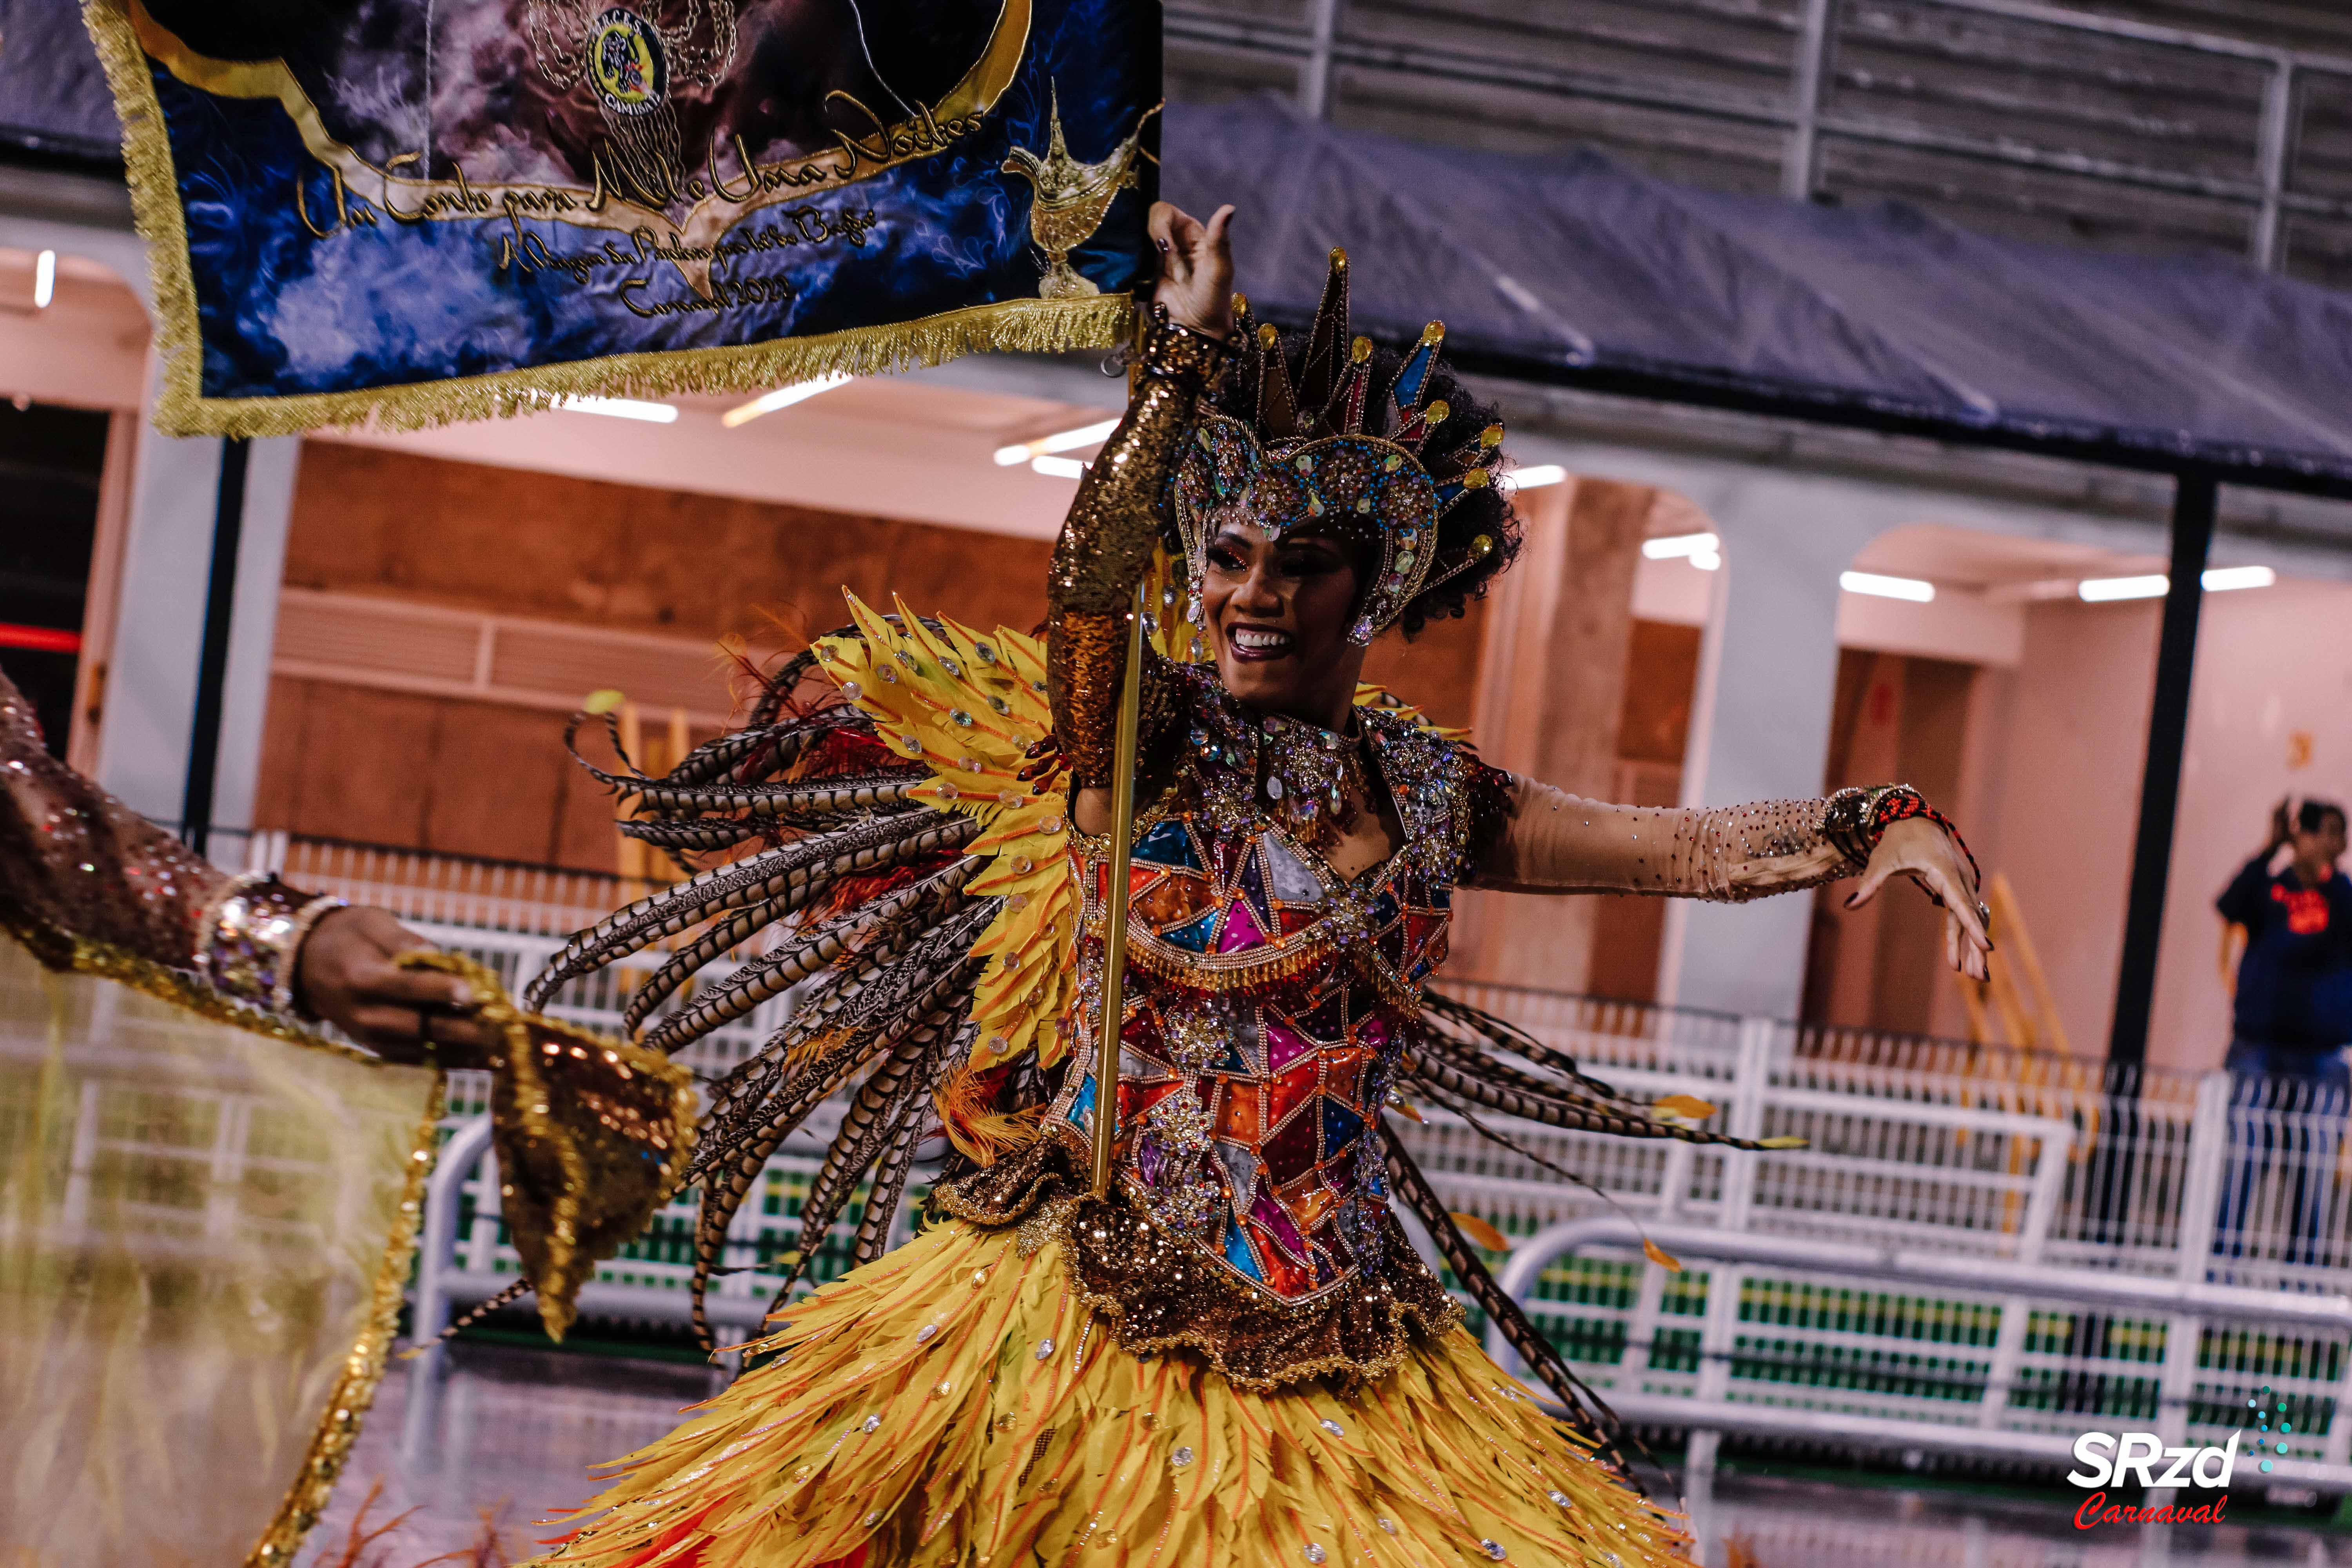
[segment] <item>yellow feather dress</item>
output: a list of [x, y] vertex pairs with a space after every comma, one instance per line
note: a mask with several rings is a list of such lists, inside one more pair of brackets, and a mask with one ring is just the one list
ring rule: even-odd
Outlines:
[[[1637, 1568], [1687, 1561], [1675, 1518], [1640, 1496], [1487, 1357], [1423, 1270], [1428, 1309], [1365, 1375], [1237, 1380], [1185, 1347], [1180, 1324], [1137, 1354], [1081, 1279], [1068, 1227], [1085, 1209], [1067, 1195], [992, 1226], [951, 1217], [783, 1310], [770, 1335], [743, 1348], [752, 1368], [660, 1442], [614, 1463], [609, 1488], [570, 1516], [546, 1563], [601, 1568], [1008, 1568], [1068, 1564], [1121, 1568], [1297, 1568], [1334, 1562], [1422, 1568], [1499, 1563]], [[852, 599], [856, 632], [820, 643], [822, 668], [870, 718], [887, 747], [930, 765], [924, 803], [981, 819], [969, 852], [992, 858], [972, 885], [1007, 901], [974, 950], [989, 958], [973, 1003], [972, 1065], [989, 1067], [1032, 1049], [1048, 1065], [1067, 1047], [1062, 1016], [1080, 985], [1076, 938], [1085, 900], [1055, 795], [1034, 797], [1016, 780], [1025, 743], [1045, 729], [1043, 647], [1034, 638], [877, 613]], [[1362, 699], [1412, 721], [1412, 710], [1370, 689]], [[1082, 1145], [1066, 1122], [1044, 1132]]]

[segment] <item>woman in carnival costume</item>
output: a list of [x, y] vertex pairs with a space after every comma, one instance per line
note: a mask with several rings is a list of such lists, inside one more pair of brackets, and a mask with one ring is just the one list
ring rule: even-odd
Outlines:
[[[1739, 900], [1862, 874], [1859, 899], [1906, 873], [1946, 905], [1953, 965], [1981, 975], [1988, 949], [1972, 864], [1941, 816], [1900, 786], [1722, 810], [1646, 810], [1590, 803], [1492, 769], [1360, 677], [1372, 638], [1458, 612], [1516, 552], [1497, 426], [1438, 364], [1439, 327], [1400, 357], [1348, 332], [1346, 260], [1338, 255], [1311, 332], [1286, 340], [1229, 297], [1228, 208], [1203, 225], [1162, 204], [1150, 221], [1165, 262], [1126, 415], [1081, 483], [1053, 558], [1045, 640], [871, 608], [776, 674], [753, 721], [659, 779], [604, 774], [639, 807], [625, 830], [667, 848], [741, 856], [583, 931], [534, 986], [534, 998], [667, 937], [678, 945], [629, 1004], [635, 1027], [715, 956], [778, 924], [768, 953], [654, 1022], [641, 1043], [671, 1051], [807, 980], [793, 1021], [717, 1086], [692, 1171], [703, 1189], [696, 1298], [767, 1157], [818, 1102], [866, 1074], [805, 1202], [801, 1257], [809, 1258], [871, 1171], [853, 1272], [786, 1308], [745, 1374], [669, 1437], [633, 1456], [550, 1561], [606, 1568], [982, 1568], [1071, 1562], [1177, 1565], [1664, 1563], [1684, 1538], [1597, 1453], [1607, 1420], [1485, 1269], [1381, 1116], [1393, 1094], [1607, 1134], [1728, 1142], [1653, 1121], [1546, 1047], [1429, 990], [1458, 885], [1547, 894], [1608, 889]], [[1420, 1215], [1468, 1289], [1570, 1414], [1563, 1421], [1494, 1366], [1390, 1212], [1392, 1195]], [[918, 1142], [937, 1118], [955, 1152], [922, 1235], [883, 1251]], [[1121, 701], [1140, 593], [1131, 823], [1115, 838]], [[1118, 996], [1115, 1121], [1100, 1128], [1096, 1046], [1108, 994]]]
[[[803, 1208], [802, 1266], [870, 1177], [850, 1274], [780, 1310], [749, 1372], [668, 1437], [630, 1458], [549, 1560], [604, 1568], [998, 1568], [1075, 1561], [1161, 1565], [1667, 1563], [1686, 1543], [1608, 1458], [1609, 1417], [1493, 1280], [1382, 1116], [1399, 1095], [1551, 1127], [1756, 1148], [1653, 1119], [1542, 1044], [1432, 990], [1456, 886], [1549, 895], [1609, 889], [1738, 900], [1861, 875], [1856, 904], [1900, 873], [1946, 907], [1949, 962], [1979, 976], [1989, 951], [1973, 864], [1942, 816], [1901, 785], [1719, 810], [1647, 810], [1589, 802], [1492, 768], [1360, 674], [1372, 638], [1458, 613], [1517, 553], [1497, 425], [1438, 363], [1439, 327], [1401, 355], [1349, 334], [1345, 258], [1339, 256], [1311, 331], [1286, 339], [1229, 295], [1228, 208], [1203, 225], [1162, 204], [1150, 219], [1164, 263], [1126, 416], [1081, 483], [1054, 557], [1045, 639], [868, 608], [772, 676], [750, 721], [659, 777], [603, 773], [635, 806], [623, 830], [708, 868], [574, 937], [528, 999], [668, 942], [625, 1013], [641, 1037], [577, 1083], [539, 1079], [558, 1124], [509, 1114], [500, 1152], [522, 1192], [524, 1266], [557, 1330], [585, 1265], [647, 1210], [644, 1173], [673, 1165], [667, 1054], [799, 985], [788, 1024], [713, 1087], [687, 1179], [701, 1185], [694, 1311], [737, 1212], [773, 1150], [824, 1100], [858, 1083]], [[390, 916], [216, 871], [46, 757], [14, 691], [0, 691], [0, 918], [53, 964], [186, 977], [198, 997], [333, 1023], [391, 1057], [499, 1065], [502, 1107], [539, 1054], [563, 1066], [546, 1025], [483, 1001], [482, 981], [395, 963], [413, 941]], [[1488, 1361], [1390, 1209], [1403, 1201], [1558, 1404], [1550, 1410]], [[919, 1141], [936, 1123], [953, 1147], [928, 1230], [884, 1252]], [[1100, 1126], [1097, 1042], [1116, 996], [1116, 1117]], [[674, 1004], [702, 967], [767, 932], [764, 955]], [[1118, 800], [1125, 699], [1132, 801]]]

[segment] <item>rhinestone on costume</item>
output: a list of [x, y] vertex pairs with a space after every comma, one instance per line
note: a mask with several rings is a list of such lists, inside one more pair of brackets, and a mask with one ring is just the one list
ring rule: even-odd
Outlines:
[[882, 1422], [879, 1414], [869, 1415], [862, 1425], [862, 1431], [870, 1434], [877, 1430]]
[[1549, 1498], [1555, 1505], [1564, 1508], [1570, 1508], [1573, 1506], [1571, 1500], [1567, 1495], [1554, 1489], [1548, 1493]]
[[997, 655], [992, 645], [985, 643], [977, 643], [975, 647], [975, 653], [983, 664], [993, 665], [997, 659]]
[[841, 683], [841, 688], [845, 696], [853, 701], [856, 700], [861, 695], [861, 689], [856, 681], [845, 681]]
[[1320, 1564], [1326, 1561], [1327, 1553], [1324, 1548], [1318, 1543], [1309, 1542], [1303, 1548], [1303, 1553], [1308, 1563]]
[[961, 726], [969, 727], [974, 723], [973, 716], [967, 710], [959, 709], [951, 710], [950, 715], [953, 721]]
[[1507, 1549], [1498, 1542], [1490, 1539], [1482, 1539], [1480, 1545], [1486, 1555], [1494, 1561], [1504, 1561], [1507, 1555]]
[[1055, 1342], [1050, 1336], [1039, 1342], [1034, 1353], [1035, 1360], [1041, 1363], [1050, 1358], [1055, 1349]]
[[939, 1331], [937, 1324], [926, 1324], [918, 1331], [915, 1337], [919, 1344], [928, 1343]]
[[1172, 1467], [1181, 1468], [1190, 1466], [1195, 1458], [1194, 1451], [1190, 1446], [1181, 1446], [1173, 1450], [1170, 1457], [1170, 1462]]
[[1378, 1526], [1385, 1532], [1393, 1536], [1398, 1533], [1397, 1525], [1391, 1520], [1381, 1516], [1375, 1521]]
[[863, 1526], [870, 1527], [877, 1523], [880, 1516], [878, 1511], [869, 1511], [863, 1520]]
[[1318, 1424], [1321, 1428], [1333, 1436], [1345, 1436], [1344, 1428], [1336, 1421], [1328, 1417], [1319, 1420]]

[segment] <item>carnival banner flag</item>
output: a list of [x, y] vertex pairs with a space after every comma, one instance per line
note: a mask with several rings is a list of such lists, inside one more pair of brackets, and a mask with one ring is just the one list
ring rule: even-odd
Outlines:
[[166, 374], [155, 417], [166, 433], [262, 436], [369, 420], [397, 428], [552, 406], [567, 396], [729, 391], [901, 367], [991, 348], [1044, 350], [1107, 345], [1120, 338], [1149, 249], [1143, 218], [1156, 182], [1159, 7], [1114, 0], [86, 0], [86, 16], [121, 109], [134, 208], [152, 259]]

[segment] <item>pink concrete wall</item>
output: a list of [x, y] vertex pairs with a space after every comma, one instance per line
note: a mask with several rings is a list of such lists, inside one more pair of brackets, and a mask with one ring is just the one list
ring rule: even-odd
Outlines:
[[[2067, 601], [2031, 607], [2023, 658], [2009, 688], [1983, 710], [1987, 731], [1971, 739], [1974, 809], [1965, 821], [1988, 872], [2005, 869], [2015, 889], [2076, 1054], [2105, 1054], [2122, 937], [2160, 611], [2156, 600], [2095, 606]], [[2283, 795], [2352, 796], [2352, 586], [2283, 580], [2273, 588], [2209, 595], [2204, 606], [2148, 1059], [2154, 1064], [2198, 1070], [2218, 1065], [2228, 1040], [2228, 1000], [2215, 963], [2220, 930], [2210, 901], [2262, 839], [2270, 805]]]
[[2211, 900], [2245, 858], [2261, 846], [2270, 808], [2283, 795], [2352, 801], [2352, 584], [2283, 579], [2272, 588], [2211, 595], [2205, 600], [2150, 1044], [2150, 1061], [2197, 1068], [2217, 1066], [2227, 1043], [2230, 1014], [2216, 960], [2220, 925]]
[[2028, 611], [2023, 654], [2005, 703], [2005, 725], [1982, 742], [1990, 754], [1978, 773], [1989, 810], [1980, 826], [1963, 820], [1986, 873], [2006, 872], [2045, 970], [2058, 1012], [2076, 1055], [2103, 1056], [2112, 1016], [2158, 626], [2158, 601], [2094, 605], [2067, 601], [2036, 605]]

